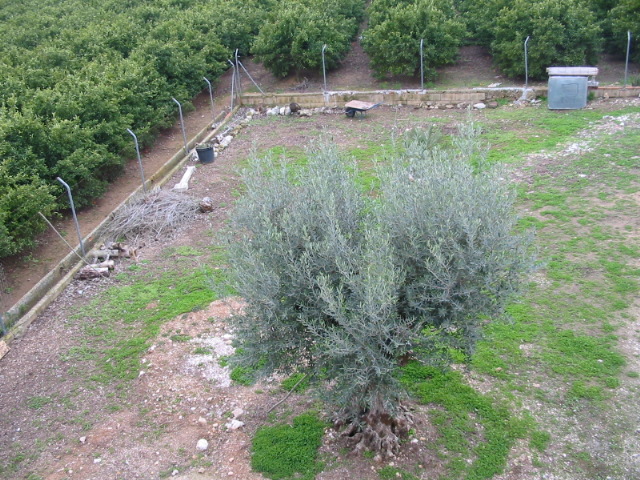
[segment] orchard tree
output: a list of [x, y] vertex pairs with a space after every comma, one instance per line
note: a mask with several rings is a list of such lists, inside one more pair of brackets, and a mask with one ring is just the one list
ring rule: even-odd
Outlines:
[[501, 9], [497, 17], [491, 49], [496, 63], [507, 76], [524, 76], [525, 70], [523, 44], [527, 36], [531, 37], [528, 47], [528, 65], [530, 78], [546, 79], [546, 68], [550, 66], [574, 66], [595, 64], [602, 44], [601, 31], [592, 12], [580, 0], [542, 0], [535, 2], [524, 0], [514, 0], [508, 7]]
[[455, 358], [472, 353], [482, 323], [499, 313], [533, 263], [532, 236], [516, 232], [516, 216], [513, 209], [514, 193], [500, 167], [486, 163], [486, 149], [478, 144], [478, 130], [468, 125], [450, 149], [439, 147], [432, 131], [409, 133], [404, 147], [396, 149], [378, 173], [379, 185], [375, 192], [363, 191], [355, 164], [342, 159], [334, 146], [324, 144], [309, 152], [308, 166], [296, 171], [272, 158], [256, 159], [243, 174], [246, 190], [232, 217], [233, 234], [229, 250], [238, 292], [246, 301], [246, 308], [235, 320], [238, 350], [233, 360], [262, 374], [301, 372], [315, 379], [318, 393], [334, 407], [335, 421], [354, 442], [356, 451], [371, 449], [388, 458], [395, 454], [411, 423], [402, 404], [404, 393], [398, 379], [399, 368], [409, 360], [445, 367]]
[[[600, 35], [603, 40], [603, 49], [608, 52], [616, 52], [617, 44], [616, 34], [612, 30], [613, 26], [612, 25], [611, 10], [619, 4], [621, 0], [584, 0], [585, 5], [594, 13], [597, 24], [602, 28]], [[626, 30], [624, 33], [626, 42]]]
[[326, 0], [319, 2], [299, 1], [281, 2], [280, 8], [272, 14], [260, 30], [252, 49], [258, 60], [277, 77], [285, 77], [292, 73], [299, 73], [305, 70], [314, 70], [319, 71], [322, 67], [322, 48], [326, 43], [325, 62], [327, 69], [334, 69], [350, 49], [352, 38], [356, 35], [359, 18], [345, 15], [361, 15], [362, 7], [358, 9], [357, 5], [363, 3], [359, 0]]
[[277, 0], [247, 0], [237, 1], [219, 0], [206, 2], [200, 8], [200, 13], [203, 18], [210, 19], [214, 26], [211, 30], [219, 36], [222, 44], [232, 52], [238, 49], [241, 55], [248, 55], [254, 40], [267, 17], [269, 12], [277, 5]]
[[473, 42], [488, 47], [493, 39], [495, 21], [501, 9], [509, 5], [510, 0], [460, 0], [457, 4], [458, 11], [465, 21], [468, 32]]
[[610, 41], [614, 51], [618, 54], [625, 55], [628, 41], [628, 31], [632, 34], [631, 57], [633, 61], [640, 62], [640, 2], [637, 0], [620, 0], [617, 5], [609, 13], [609, 23], [611, 27], [611, 37]]
[[5, 160], [0, 166], [0, 257], [16, 254], [23, 249], [34, 246], [34, 234], [43, 231], [46, 225], [38, 214], [50, 215], [56, 206], [55, 199], [51, 187], [45, 184], [38, 177], [25, 175], [11, 176], [7, 173], [12, 169], [8, 165], [9, 161]]
[[362, 44], [371, 61], [371, 66], [379, 77], [389, 75], [413, 75], [420, 71], [420, 41], [424, 38], [424, 67], [426, 77], [435, 75], [435, 68], [456, 61], [459, 47], [465, 36], [465, 30], [463, 22], [459, 20], [454, 9], [452, 0], [418, 0], [414, 2], [404, 2], [387, 8], [384, 2], [374, 2], [371, 8], [371, 16], [373, 20], [368, 29], [364, 32]]

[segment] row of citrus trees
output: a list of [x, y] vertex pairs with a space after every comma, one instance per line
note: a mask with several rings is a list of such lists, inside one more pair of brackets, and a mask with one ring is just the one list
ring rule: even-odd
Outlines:
[[[460, 46], [465, 42], [489, 46], [498, 67], [508, 76], [525, 76], [524, 43], [528, 36], [528, 73], [533, 78], [545, 78], [547, 66], [596, 64], [598, 55], [604, 50], [625, 54], [628, 30], [634, 34], [633, 58], [640, 61], [640, 43], [636, 40], [640, 33], [640, 2], [634, 0], [371, 0], [367, 9], [368, 25], [361, 35], [362, 44], [377, 75], [417, 75], [420, 70], [420, 44], [423, 44], [423, 64], [426, 78], [433, 78], [436, 67], [455, 61]], [[353, 22], [361, 17], [362, 2], [355, 0], [327, 9], [326, 2], [288, 1], [266, 21], [251, 50], [275, 75], [282, 76], [306, 69], [319, 70], [322, 66], [321, 48], [327, 44], [325, 61], [330, 69], [348, 52], [350, 41], [358, 26]]]
[[[508, 76], [525, 76], [523, 43], [529, 35], [529, 73], [532, 78], [544, 78], [549, 65], [581, 65], [594, 64], [603, 49], [625, 54], [628, 30], [640, 35], [640, 3], [636, 0], [372, 0], [367, 10], [369, 27], [362, 32], [362, 44], [371, 61], [371, 65], [377, 75], [416, 75], [420, 70], [420, 42], [423, 41], [423, 64], [427, 78], [433, 78], [436, 67], [455, 61], [460, 46], [466, 42], [489, 46], [498, 67]], [[269, 25], [262, 30], [252, 50], [275, 74], [284, 76], [294, 71], [306, 68], [321, 69], [321, 47], [325, 42], [331, 55], [328, 65], [333, 66], [348, 51], [350, 36], [356, 27], [335, 13], [343, 13], [336, 9], [327, 11], [304, 2], [292, 2], [284, 11], [269, 19]], [[640, 60], [639, 44], [636, 37], [634, 44], [634, 60]]]
[[[34, 237], [45, 226], [37, 212], [51, 215], [68, 207], [65, 191], [55, 177], [60, 177], [72, 187], [76, 207], [87, 206], [104, 192], [109, 182], [122, 172], [123, 159], [135, 155], [134, 143], [126, 129], [134, 130], [143, 146], [150, 144], [160, 129], [174, 123], [177, 111], [172, 96], [189, 106], [189, 99], [206, 86], [203, 76], [215, 81], [226, 68], [235, 48], [245, 55], [268, 34], [257, 35], [272, 24], [267, 20], [282, 11], [287, 12], [291, 2], [282, 0], [55, 0], [25, 0], [20, 2], [5, 2], [0, 8], [0, 214], [0, 257], [14, 254], [33, 245]], [[348, 44], [362, 18], [364, 0], [324, 0], [325, 23], [329, 21], [328, 12], [334, 12], [334, 20], [346, 28], [340, 39]], [[312, 2], [305, 2], [290, 27], [312, 33], [320, 7], [311, 8]], [[305, 66], [302, 53], [314, 47], [301, 40], [292, 53]], [[337, 64], [336, 52], [329, 54], [330, 66]]]
[[[67, 206], [62, 186], [54, 180], [59, 176], [71, 186], [78, 207], [89, 205], [121, 171], [124, 158], [134, 155], [132, 140], [125, 129], [134, 130], [144, 146], [150, 143], [161, 128], [173, 122], [177, 110], [171, 96], [185, 102], [204, 87], [202, 76], [215, 80], [228, 66], [227, 60], [236, 48], [243, 54], [254, 54], [277, 76], [321, 68], [324, 44], [326, 67], [335, 68], [345, 56], [365, 14], [365, 0], [104, 0], [27, 0], [5, 3], [0, 9], [0, 139], [0, 258], [32, 245], [35, 233], [45, 227], [36, 212], [49, 215]], [[592, 64], [604, 42], [614, 48], [623, 49], [627, 30], [637, 31], [640, 5], [633, 0], [371, 0], [368, 9], [368, 28], [362, 32], [362, 43], [378, 76], [417, 73], [420, 67], [419, 42], [424, 39], [424, 67], [428, 79], [440, 65], [454, 61], [460, 45], [467, 40], [489, 45], [499, 66], [508, 75], [524, 74], [522, 42], [529, 35], [529, 75], [540, 78], [549, 64]]]
[[37, 211], [48, 215], [68, 207], [62, 186], [55, 179], [59, 176], [71, 186], [77, 207], [87, 206], [104, 192], [108, 183], [121, 172], [124, 158], [134, 155], [134, 146], [127, 127], [136, 132], [143, 145], [149, 144], [160, 128], [171, 125], [177, 111], [171, 97], [186, 101], [203, 88], [203, 75], [214, 80], [224, 71], [231, 49], [253, 38], [264, 16], [275, 3], [271, 0], [245, 0], [241, 2], [190, 0], [160, 0], [152, 2], [141, 0], [24, 0], [20, 2], [4, 2], [0, 10], [0, 177], [0, 257], [13, 254], [33, 244], [34, 235], [44, 227]]

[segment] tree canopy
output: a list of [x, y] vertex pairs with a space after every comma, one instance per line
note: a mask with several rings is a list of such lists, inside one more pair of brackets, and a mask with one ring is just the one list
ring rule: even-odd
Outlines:
[[326, 143], [310, 151], [307, 167], [294, 172], [273, 158], [255, 159], [243, 176], [247, 188], [233, 215], [229, 260], [235, 271], [237, 291], [248, 302], [244, 313], [236, 318], [238, 355], [234, 359], [265, 374], [297, 371], [314, 376], [321, 386], [317, 391], [334, 406], [337, 419], [351, 424], [359, 443], [356, 449], [369, 448], [391, 457], [408, 428], [401, 409], [403, 392], [397, 376], [399, 366], [411, 360], [441, 367], [472, 352], [483, 322], [500, 313], [505, 303], [518, 288], [521, 277], [532, 265], [531, 235], [516, 232], [516, 216], [513, 210], [514, 193], [498, 166], [488, 164], [475, 127], [470, 124], [448, 150], [438, 145], [434, 130], [409, 132], [404, 147], [394, 151], [378, 172], [379, 188], [374, 192], [362, 191], [355, 165], [342, 159], [336, 148]]
[[458, 19], [452, 0], [418, 0], [414, 2], [390, 2], [380, 0], [372, 2], [369, 8], [370, 21], [369, 27], [363, 35], [363, 47], [371, 61], [371, 65], [378, 76], [393, 75], [413, 75], [420, 71], [420, 41], [424, 39], [423, 48], [425, 77], [433, 77], [436, 67], [453, 62], [457, 57], [459, 48], [465, 36], [464, 23]]

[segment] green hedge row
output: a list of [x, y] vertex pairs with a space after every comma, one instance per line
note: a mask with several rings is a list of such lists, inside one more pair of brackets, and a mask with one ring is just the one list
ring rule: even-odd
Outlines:
[[640, 2], [635, 0], [458, 0], [459, 13], [466, 19], [471, 41], [490, 47], [496, 63], [504, 73], [510, 76], [524, 76], [523, 43], [528, 35], [529, 73], [532, 78], [546, 79], [546, 68], [553, 65], [594, 65], [603, 50], [622, 56], [626, 53], [627, 41], [627, 31], [631, 31], [633, 38], [631, 52], [633, 61], [640, 61]]

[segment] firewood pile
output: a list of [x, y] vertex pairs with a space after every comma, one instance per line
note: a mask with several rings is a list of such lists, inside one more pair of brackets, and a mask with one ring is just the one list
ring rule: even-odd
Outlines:
[[136, 260], [136, 249], [124, 243], [119, 242], [117, 243], [110, 242], [100, 246], [98, 249], [91, 250], [86, 256], [91, 262], [79, 270], [76, 276], [77, 279], [84, 280], [102, 277], [108, 277], [115, 267], [115, 262], [114, 258], [131, 258]]
[[76, 276], [77, 279], [84, 280], [109, 276], [114, 269], [118, 259], [129, 258], [136, 260], [137, 246], [146, 239], [154, 239], [169, 238], [181, 225], [186, 223], [196, 216], [201, 208], [198, 201], [184, 194], [173, 191], [154, 189], [153, 191], [138, 195], [112, 215], [111, 219], [106, 223], [99, 233], [99, 237], [106, 239], [103, 245], [96, 249], [91, 250], [86, 256], [87, 265], [81, 268]]

